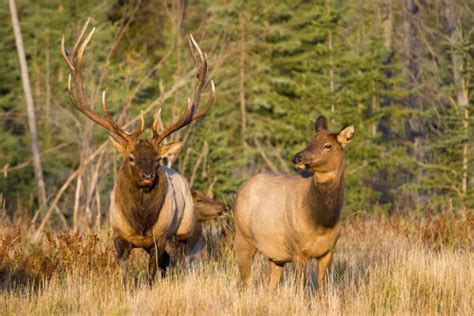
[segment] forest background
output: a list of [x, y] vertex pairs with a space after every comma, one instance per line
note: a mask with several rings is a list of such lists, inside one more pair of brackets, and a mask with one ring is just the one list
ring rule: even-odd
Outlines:
[[[108, 141], [106, 131], [90, 122], [72, 106], [67, 93], [68, 69], [60, 54], [60, 40], [64, 33], [67, 47], [89, 16], [97, 29], [85, 55], [85, 86], [98, 110], [102, 90], [107, 90], [110, 113], [123, 125], [136, 124], [140, 110], [145, 112], [147, 126], [151, 126], [153, 115], [161, 108], [165, 126], [183, 110], [195, 84], [192, 59], [187, 46], [188, 34], [192, 32], [208, 56], [211, 78], [216, 82], [216, 100], [208, 116], [172, 138], [186, 142], [182, 152], [168, 164], [186, 176], [193, 187], [231, 204], [240, 185], [251, 176], [262, 171], [296, 173], [290, 160], [314, 134], [314, 119], [320, 114], [328, 116], [331, 130], [338, 130], [346, 123], [355, 123], [356, 134], [346, 153], [346, 194], [344, 216], [358, 213], [413, 214], [448, 212], [459, 214], [474, 207], [472, 148], [473, 102], [474, 2], [466, 0], [382, 0], [238, 1], [142, 0], [60, 1], [56, 0], [16, 1], [29, 75], [37, 132], [33, 134], [29, 125], [18, 55], [8, 1], [2, 0], [0, 11], [0, 208], [10, 215], [25, 215], [41, 226], [80, 229], [99, 228], [106, 221], [109, 196], [121, 159]], [[38, 141], [40, 159], [33, 159], [31, 142]]]

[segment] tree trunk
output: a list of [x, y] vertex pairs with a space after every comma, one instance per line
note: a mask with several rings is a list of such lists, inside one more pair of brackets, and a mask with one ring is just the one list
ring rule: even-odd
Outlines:
[[[380, 17], [383, 29], [384, 44], [384, 48], [387, 50], [387, 54], [386, 58], [383, 62], [384, 65], [391, 65], [393, 61], [394, 54], [393, 41], [393, 0], [382, 0], [380, 8]], [[389, 106], [391, 102], [390, 98], [385, 95], [381, 102], [381, 106], [384, 107]], [[388, 79], [392, 78], [392, 74], [391, 70], [385, 70], [384, 76]], [[391, 90], [391, 87], [387, 86], [383, 88], [386, 90]]]
[[[387, 51], [387, 55], [383, 62], [384, 65], [386, 65], [384, 72], [384, 76], [388, 82], [393, 75], [390, 66], [393, 62], [394, 53], [393, 40], [394, 29], [393, 25], [394, 15], [393, 0], [381, 0], [379, 14], [383, 29], [384, 46]], [[377, 132], [382, 133], [385, 137], [389, 138], [392, 133], [390, 123], [386, 117], [382, 117], [377, 123]], [[388, 94], [390, 93], [384, 93], [384, 96], [380, 100], [380, 108], [385, 108], [391, 105], [392, 101]], [[384, 91], [389, 91], [393, 89], [389, 84], [384, 84]]]
[[[407, 60], [408, 84], [408, 89], [410, 92], [408, 96], [408, 107], [411, 109], [418, 109], [418, 101], [416, 93], [412, 91], [417, 87], [419, 81], [420, 69], [418, 60], [419, 58], [419, 47], [417, 35], [417, 29], [415, 24], [415, 20], [417, 17], [419, 8], [418, 7], [413, 0], [406, 0], [405, 38], [406, 56]], [[416, 143], [416, 138], [419, 137], [420, 131], [420, 127], [415, 119], [409, 118], [405, 127], [406, 137], [412, 142]]]
[[[456, 101], [462, 112], [464, 143], [462, 157], [462, 170], [461, 189], [462, 197], [465, 198], [468, 190], [468, 181], [469, 143], [468, 139], [469, 133], [469, 109], [468, 105], [469, 101], [468, 92], [462, 72], [464, 67], [462, 57], [456, 53], [454, 48], [451, 55], [453, 74], [453, 78], [456, 91]], [[446, 17], [448, 24], [448, 29], [452, 41], [455, 45], [459, 43], [461, 39], [458, 30], [456, 26], [457, 22], [457, 14], [455, 2], [452, 0], [446, 0]]]
[[245, 32], [245, 22], [241, 12], [239, 17], [240, 31], [240, 61], [239, 84], [240, 109], [241, 115], [241, 131], [242, 143], [245, 144], [245, 139], [247, 123], [246, 105], [245, 84], [245, 70], [246, 54], [245, 41], [246, 37]]
[[333, 51], [333, 47], [332, 32], [333, 31], [329, 30], [328, 35], [328, 45], [330, 57], [329, 79], [329, 85], [331, 97], [331, 109], [332, 117], [331, 121], [334, 122], [335, 114], [335, 95], [334, 74], [334, 68]]
[[[419, 38], [416, 22], [419, 16], [419, 7], [414, 0], [405, 0], [404, 13], [404, 27], [405, 29], [404, 40], [407, 80], [407, 88], [409, 92], [406, 102], [406, 106], [413, 112], [420, 110], [421, 105], [416, 89], [420, 83], [420, 64], [421, 56]], [[410, 114], [408, 118], [404, 121], [404, 138], [409, 141], [410, 146], [407, 149], [408, 154], [419, 160], [423, 160], [423, 152], [420, 150], [423, 143], [423, 125], [417, 115]], [[420, 198], [418, 190], [413, 190], [400, 195], [397, 202], [397, 208], [403, 210], [411, 210], [415, 211], [420, 205]], [[406, 184], [410, 182], [419, 183], [421, 175], [419, 170], [413, 170], [412, 173], [406, 172], [403, 180]]]
[[[175, 36], [176, 58], [176, 69], [174, 75], [174, 83], [180, 80], [182, 70], [181, 63], [182, 59], [181, 54], [182, 47], [181, 46], [183, 35], [183, 25], [185, 9], [186, 1], [184, 0], [174, 0], [175, 20]], [[172, 114], [172, 121], [175, 121], [180, 112], [180, 104], [184, 104], [179, 98], [179, 93], [175, 92], [174, 104]]]
[[384, 47], [387, 49], [391, 50], [392, 48], [392, 44], [393, 22], [393, 10], [392, 5], [393, 7], [392, 1], [394, 0], [382, 0], [381, 7], [382, 23], [384, 31]]
[[28, 71], [28, 66], [26, 60], [25, 53], [21, 31], [18, 19], [15, 0], [9, 0], [9, 4], [12, 24], [21, 70], [21, 75], [27, 110], [29, 130], [30, 130], [32, 153], [32, 158], [37, 187], [38, 199], [40, 207], [45, 209], [46, 205], [46, 194], [45, 185], [43, 177], [43, 173], [41, 164], [40, 153], [36, 124], [35, 112]]

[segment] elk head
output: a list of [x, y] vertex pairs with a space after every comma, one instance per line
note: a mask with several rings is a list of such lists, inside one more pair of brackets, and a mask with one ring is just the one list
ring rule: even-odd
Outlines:
[[221, 202], [208, 197], [199, 191], [193, 191], [192, 193], [194, 206], [196, 215], [198, 219], [203, 221], [212, 219], [216, 218], [220, 216], [228, 210], [225, 204]]
[[307, 169], [317, 173], [327, 173], [339, 170], [342, 166], [345, 146], [352, 140], [355, 130], [353, 123], [344, 127], [337, 133], [332, 132], [327, 129], [327, 119], [323, 116], [319, 116], [315, 123], [315, 134], [306, 148], [294, 156], [293, 161], [297, 169]]
[[74, 106], [91, 120], [109, 130], [111, 140], [116, 150], [125, 157], [124, 166], [133, 183], [142, 188], [153, 187], [157, 182], [158, 172], [161, 159], [178, 153], [181, 147], [181, 141], [167, 144], [162, 143], [165, 138], [180, 129], [203, 116], [208, 112], [213, 102], [215, 94], [214, 84], [211, 80], [211, 93], [207, 105], [203, 110], [199, 111], [201, 93], [205, 86], [208, 72], [207, 56], [202, 51], [191, 34], [189, 39], [190, 51], [196, 65], [198, 83], [195, 88], [193, 98], [188, 100], [187, 107], [174, 123], [160, 131], [158, 129], [158, 123], [160, 119], [160, 111], [156, 114], [152, 127], [153, 137], [149, 140], [139, 139], [145, 128], [143, 112], [140, 117], [140, 128], [132, 132], [127, 131], [120, 127], [112, 118], [107, 110], [106, 93], [102, 92], [102, 105], [104, 117], [100, 116], [92, 109], [84, 91], [82, 73], [82, 60], [85, 49], [91, 39], [95, 29], [94, 27], [84, 41], [82, 40], [90, 22], [90, 17], [80, 31], [70, 50], [66, 51], [63, 37], [61, 43], [61, 52], [70, 70], [70, 74], [68, 82], [68, 90], [70, 98]]

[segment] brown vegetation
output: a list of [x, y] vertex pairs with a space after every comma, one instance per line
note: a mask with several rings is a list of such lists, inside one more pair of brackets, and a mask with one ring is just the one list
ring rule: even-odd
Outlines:
[[[472, 214], [456, 215], [452, 214], [421, 217], [373, 217], [355, 216], [342, 221], [343, 228], [333, 265], [327, 277], [327, 287], [320, 293], [308, 295], [294, 286], [293, 275], [285, 271], [282, 286], [275, 292], [270, 292], [262, 281], [261, 275], [268, 263], [260, 256], [254, 265], [254, 278], [250, 287], [239, 294], [237, 266], [230, 243], [214, 252], [209, 261], [191, 268], [176, 267], [169, 276], [148, 287], [143, 269], [146, 263], [139, 250], [132, 254], [133, 272], [137, 281], [135, 288], [123, 290], [108, 233], [97, 234], [47, 233], [37, 245], [32, 243], [29, 235], [22, 223], [2, 224], [0, 240], [0, 305], [2, 314], [72, 314], [122, 313], [213, 314], [336, 314], [340, 313], [355, 314], [405, 313], [426, 314], [471, 314], [474, 307], [470, 293], [474, 290], [474, 269], [472, 265], [474, 219]], [[229, 232], [227, 243], [233, 234]]]

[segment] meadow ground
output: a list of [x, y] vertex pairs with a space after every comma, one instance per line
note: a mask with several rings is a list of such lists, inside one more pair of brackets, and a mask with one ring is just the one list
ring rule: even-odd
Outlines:
[[151, 287], [145, 282], [146, 254], [137, 249], [132, 256], [131, 271], [137, 281], [133, 288], [123, 289], [119, 271], [115, 263], [110, 239], [105, 231], [98, 236], [94, 234], [46, 233], [39, 243], [33, 244], [21, 224], [6, 224], [5, 219], [0, 229], [0, 315], [32, 314], [36, 315], [65, 314], [208, 315], [298, 315], [315, 314], [322, 315], [407, 314], [472, 315], [474, 311], [473, 216], [468, 214], [456, 215], [446, 214], [420, 218], [408, 217], [354, 217], [344, 220], [344, 230], [337, 246], [333, 266], [328, 276], [325, 288], [315, 292], [298, 290], [287, 268], [280, 289], [271, 292], [263, 282], [266, 261], [259, 256], [254, 265], [252, 286], [239, 292], [237, 265], [231, 247], [232, 233], [219, 242], [212, 240], [210, 259], [201, 265], [190, 268], [174, 268], [166, 278], [160, 279]]

